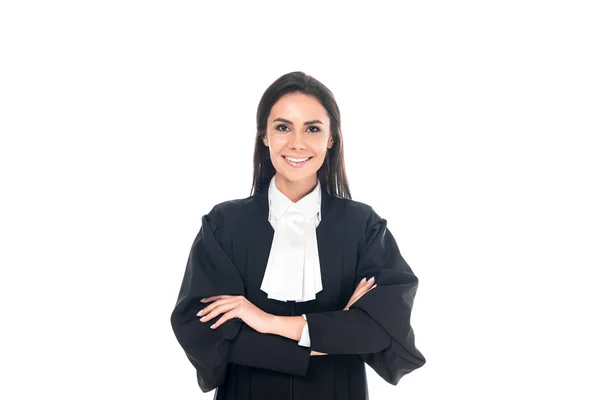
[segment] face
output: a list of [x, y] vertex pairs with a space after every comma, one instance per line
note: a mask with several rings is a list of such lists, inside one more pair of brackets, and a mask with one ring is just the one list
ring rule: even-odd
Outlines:
[[267, 123], [266, 134], [263, 138], [264, 144], [269, 147], [270, 157], [277, 173], [287, 181], [294, 182], [301, 182], [316, 179], [316, 173], [323, 164], [327, 150], [333, 146], [333, 139], [330, 132], [330, 121], [326, 110], [316, 98], [300, 93], [288, 93], [280, 98], [272, 107]]

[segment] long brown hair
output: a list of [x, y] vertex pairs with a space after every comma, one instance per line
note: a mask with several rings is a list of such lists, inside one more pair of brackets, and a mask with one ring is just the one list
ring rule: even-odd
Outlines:
[[300, 92], [318, 99], [327, 112], [330, 119], [330, 131], [334, 142], [332, 148], [327, 150], [326, 156], [322, 166], [317, 172], [317, 176], [324, 190], [329, 194], [340, 198], [351, 199], [349, 187], [345, 169], [340, 113], [339, 108], [331, 91], [315, 78], [300, 71], [295, 71], [283, 75], [271, 84], [264, 93], [259, 103], [257, 111], [257, 128], [253, 164], [253, 180], [251, 195], [256, 194], [267, 187], [276, 171], [270, 159], [269, 150], [264, 144], [262, 140], [266, 132], [267, 120], [273, 105], [286, 93]]

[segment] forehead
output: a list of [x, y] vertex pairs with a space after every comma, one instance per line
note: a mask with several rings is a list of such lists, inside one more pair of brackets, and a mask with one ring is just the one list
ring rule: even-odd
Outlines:
[[321, 105], [320, 101], [313, 97], [305, 94], [296, 92], [297, 93], [289, 93], [281, 97], [272, 107], [270, 114], [269, 122], [274, 118], [280, 117], [292, 120], [296, 119], [301, 120], [318, 119], [324, 122], [329, 119], [325, 108]]

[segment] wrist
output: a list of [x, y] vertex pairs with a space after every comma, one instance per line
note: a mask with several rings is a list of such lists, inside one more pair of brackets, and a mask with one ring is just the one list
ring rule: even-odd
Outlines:
[[280, 316], [270, 314], [269, 321], [267, 325], [267, 331], [264, 333], [270, 334], [279, 335], [281, 322], [280, 320]]
[[302, 316], [283, 316], [273, 315], [271, 321], [269, 325], [268, 333], [277, 335], [291, 339], [296, 341], [300, 341], [301, 335], [305, 324], [307, 323]]

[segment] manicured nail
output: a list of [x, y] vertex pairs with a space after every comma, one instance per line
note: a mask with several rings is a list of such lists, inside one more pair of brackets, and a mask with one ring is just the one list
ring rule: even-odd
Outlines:
[[366, 277], [362, 279], [360, 283], [364, 283], [366, 281]]
[[211, 329], [215, 329], [214, 328], [216, 324], [214, 324], [210, 326]]
[[376, 287], [378, 285], [376, 284], [372, 286], [372, 289]]
[[206, 299], [204, 298], [200, 300], [200, 301], [204, 303]]
[[206, 318], [206, 316], [202, 316], [204, 317], [200, 318], [200, 321], [204, 321]]
[[374, 277], [371, 277], [369, 280], [369, 282], [372, 282], [374, 279]]

